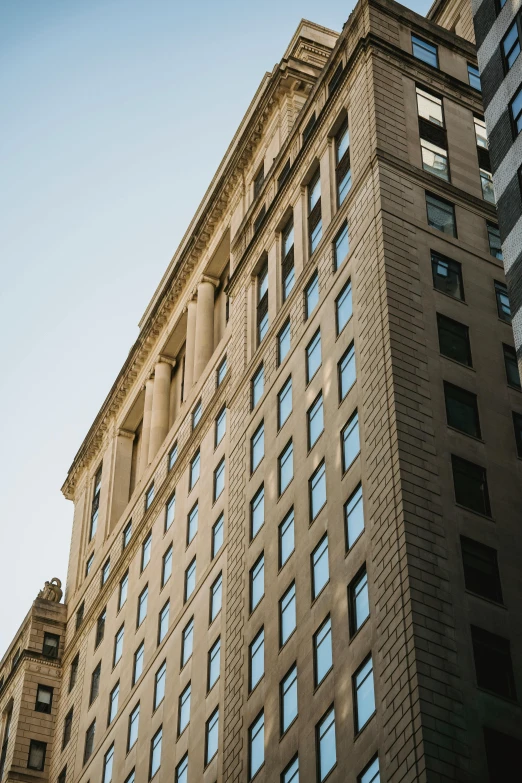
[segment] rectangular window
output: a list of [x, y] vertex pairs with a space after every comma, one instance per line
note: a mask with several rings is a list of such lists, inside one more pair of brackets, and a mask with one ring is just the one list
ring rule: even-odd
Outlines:
[[484, 468], [452, 454], [452, 462], [455, 497], [457, 504], [461, 505], [477, 513], [487, 516], [491, 516], [491, 512], [486, 472]]
[[214, 495], [213, 499], [215, 503], [223, 491], [225, 486], [225, 458], [223, 457], [214, 472]]
[[103, 587], [107, 581], [110, 573], [110, 559], [108, 559], [104, 564], [101, 571], [101, 586]]
[[277, 190], [279, 191], [283, 185], [287, 178], [290, 172], [290, 159], [288, 159], [285, 164], [277, 180]]
[[481, 84], [480, 73], [479, 69], [475, 66], [468, 63], [467, 67], [468, 73], [468, 78], [470, 86], [479, 91], [481, 91]]
[[346, 220], [342, 225], [340, 230], [334, 240], [334, 271], [337, 271], [349, 253], [349, 240], [348, 225]]
[[185, 627], [182, 634], [182, 644], [181, 663], [181, 667], [183, 668], [192, 655], [193, 645], [194, 617], [189, 622]]
[[113, 764], [114, 752], [114, 744], [112, 744], [104, 756], [103, 768], [102, 783], [109, 783], [112, 779]]
[[219, 387], [223, 381], [226, 375], [227, 371], [227, 357], [225, 356], [222, 360], [218, 366], [216, 375], [217, 381], [217, 387]]
[[261, 712], [254, 721], [249, 728], [248, 735], [248, 776], [249, 782], [255, 776], [264, 763], [264, 712]]
[[85, 738], [84, 753], [83, 764], [84, 762], [84, 766], [92, 754], [93, 750], [95, 733], [96, 724], [96, 720], [94, 720], [87, 729]]
[[129, 715], [128, 735], [127, 748], [127, 752], [133, 747], [136, 742], [138, 738], [139, 726], [140, 705], [139, 702]]
[[305, 288], [305, 319], [308, 319], [319, 302], [319, 277], [316, 271]]
[[295, 280], [294, 257], [294, 226], [293, 215], [282, 231], [282, 293], [283, 303], [287, 299], [294, 286]]
[[292, 583], [280, 600], [279, 604], [280, 626], [280, 648], [284, 645], [296, 629], [296, 595], [295, 582]]
[[[66, 783], [67, 773], [67, 766], [65, 766], [60, 773], [57, 779], [57, 783]], [[3, 771], [1, 765], [0, 768], [0, 780], [3, 775]]]
[[412, 53], [414, 57], [438, 69], [438, 54], [436, 46], [417, 36], [412, 33]]
[[283, 451], [278, 458], [278, 483], [279, 495], [282, 495], [292, 480], [293, 478], [293, 444], [291, 440], [285, 447]]
[[278, 430], [282, 427], [292, 412], [292, 379], [290, 375], [281, 389], [278, 394], [277, 402], [278, 406], [277, 410], [278, 416]]
[[175, 775], [175, 783], [188, 783], [188, 753], [185, 753], [182, 759], [179, 763], [176, 768]]
[[493, 179], [492, 173], [488, 170], [481, 167], [479, 171], [483, 198], [490, 203], [494, 204], [496, 203], [494, 190]]
[[297, 666], [294, 664], [280, 683], [281, 724], [280, 730], [282, 735], [287, 731], [290, 726], [297, 717], [298, 713], [297, 673]]
[[210, 623], [212, 623], [221, 609], [222, 603], [222, 575], [220, 574], [211, 587], [210, 592]]
[[508, 699], [516, 700], [516, 693], [509, 640], [478, 627], [471, 626], [472, 641], [476, 675], [478, 687], [486, 690]]
[[335, 717], [333, 705], [321, 720], [316, 727], [316, 735], [318, 778], [321, 783], [327, 778], [331, 771], [336, 765], [337, 761], [336, 752]]
[[516, 352], [513, 347], [505, 344], [503, 344], [503, 349], [506, 377], [508, 385], [516, 389], [520, 390], [521, 386]]
[[355, 382], [356, 378], [355, 351], [354, 344], [353, 341], [339, 362], [338, 367], [339, 391], [339, 399], [340, 403], [344, 399]]
[[[168, 601], [161, 610], [159, 614], [158, 629], [158, 645], [162, 642], [166, 635], [168, 630], [169, 624], [170, 601]], [[195, 568], [195, 559], [194, 561], [194, 570]]]
[[46, 751], [47, 747], [46, 743], [30, 739], [30, 746], [27, 767], [32, 770], [43, 771], [45, 766]]
[[514, 412], [512, 413], [517, 453], [518, 457], [522, 459], [522, 415]]
[[70, 673], [69, 678], [69, 693], [71, 692], [76, 683], [77, 679], [79, 664], [79, 654], [77, 654], [71, 663]]
[[295, 547], [294, 526], [294, 510], [293, 506], [279, 525], [279, 568], [283, 567], [290, 556], [293, 552]]
[[196, 558], [195, 556], [185, 571], [184, 588], [184, 602], [186, 602], [192, 594], [195, 588], [196, 584]]
[[142, 642], [134, 653], [133, 664], [132, 682], [132, 686], [134, 686], [141, 676], [143, 671], [144, 659], [144, 642]]
[[484, 739], [485, 743], [489, 776], [490, 781], [508, 781], [512, 775], [512, 771], [518, 767], [519, 761], [522, 755], [522, 742], [518, 739], [494, 730], [488, 727], [484, 727]]
[[151, 553], [152, 537], [152, 533], [150, 533], [145, 540], [142, 545], [141, 568], [142, 573], [150, 561]]
[[93, 496], [91, 504], [91, 511], [89, 531], [89, 542], [93, 539], [97, 529], [97, 524], [99, 512], [100, 494], [101, 490], [102, 466], [101, 464], [95, 475], [93, 485]]
[[417, 108], [419, 118], [425, 119], [432, 124], [444, 128], [443, 108], [442, 99], [438, 96], [418, 86], [416, 88]]
[[224, 516], [222, 512], [214, 524], [212, 528], [211, 559], [214, 559], [221, 548], [223, 544], [224, 538]]
[[315, 444], [322, 433], [324, 429], [323, 400], [321, 392], [307, 411], [308, 450], [310, 450]]
[[329, 615], [316, 632], [313, 638], [314, 662], [314, 684], [316, 687], [322, 682], [333, 666], [332, 639], [332, 629], [330, 616]]
[[199, 517], [198, 508], [198, 502], [196, 502], [190, 511], [187, 518], [187, 530], [186, 545], [188, 546], [194, 538], [197, 532], [198, 528], [198, 515]]
[[488, 222], [487, 223], [487, 228], [489, 248], [490, 254], [494, 257], [500, 260], [503, 260], [502, 248], [501, 243], [499, 227]]
[[120, 582], [119, 589], [118, 610], [121, 610], [127, 599], [128, 586], [129, 578], [129, 573], [127, 572], [124, 576]]
[[262, 554], [250, 570], [250, 613], [254, 610], [261, 600], [264, 595], [264, 554]]
[[481, 433], [477, 401], [476, 395], [466, 390], [448, 383], [444, 381], [444, 390], [447, 421], [448, 425], [476, 438], [481, 438]]
[[480, 150], [488, 150], [489, 146], [485, 121], [475, 116], [474, 119], [474, 123], [476, 143], [478, 148], [479, 160], [481, 155]]
[[154, 497], [154, 484], [151, 484], [149, 488], [147, 490], [145, 496], [145, 511], [149, 508], [153, 501]]
[[138, 600], [137, 623], [138, 628], [144, 620], [147, 614], [148, 594], [148, 584], [140, 594]]
[[151, 742], [149, 774], [149, 780], [152, 779], [159, 769], [161, 762], [162, 734], [162, 728], [161, 726], [154, 736]]
[[357, 778], [357, 783], [380, 783], [380, 777], [379, 760], [376, 756]]
[[350, 497], [345, 505], [346, 542], [347, 546], [347, 550], [351, 549], [354, 544], [364, 531], [364, 521], [363, 500], [362, 487], [359, 483], [359, 485]]
[[310, 520], [313, 521], [318, 515], [321, 510], [325, 505], [327, 500], [326, 487], [325, 462], [323, 460], [314, 472], [309, 480], [310, 515]]
[[177, 442], [176, 442], [171, 449], [168, 456], [168, 468], [169, 472], [173, 468], [178, 456], [178, 449]]
[[518, 135], [522, 129], [522, 86], [517, 92], [510, 104], [510, 111], [515, 135]]
[[308, 138], [309, 138], [316, 123], [316, 115], [314, 111], [308, 121], [303, 131], [303, 147], [306, 142]]
[[496, 281], [494, 283], [498, 315], [500, 319], [508, 323], [511, 323], [511, 308], [506, 285], [500, 282]]
[[192, 412], [192, 429], [194, 430], [200, 422], [202, 415], [202, 402], [200, 399], [195, 406]]
[[431, 258], [433, 282], [434, 288], [457, 299], [464, 301], [464, 294], [462, 272], [461, 264], [451, 259], [445, 257], [431, 250]]
[[219, 413], [216, 419], [215, 424], [215, 447], [217, 447], [222, 440], [225, 435], [226, 431], [226, 409], [224, 406]]
[[360, 452], [360, 441], [359, 434], [358, 413], [357, 409], [352, 415], [348, 422], [343, 429], [341, 433], [342, 459], [342, 466], [343, 472], [346, 472]]
[[455, 210], [453, 204], [430, 193], [426, 193], [426, 201], [428, 225], [450, 236], [457, 237], [455, 214]]
[[350, 635], [353, 637], [365, 622], [370, 615], [368, 585], [366, 567], [364, 566], [352, 581], [349, 586], [348, 590]]
[[254, 202], [258, 198], [262, 189], [264, 182], [264, 163], [263, 163], [254, 178], [253, 183], [253, 196]]
[[502, 605], [502, 592], [496, 550], [484, 544], [469, 538], [460, 536], [464, 577], [466, 590]]
[[132, 535], [132, 520], [130, 520], [125, 527], [123, 531], [122, 538], [122, 548], [124, 551], [130, 542]]
[[281, 776], [281, 783], [299, 783], [299, 760], [297, 754], [287, 766], [284, 770]]
[[164, 661], [158, 670], [155, 675], [153, 707], [155, 711], [159, 705], [163, 700], [165, 696], [166, 672], [166, 661]]
[[86, 578], [88, 576], [91, 570], [92, 566], [94, 562], [94, 552], [93, 552], [86, 561], [85, 574]]
[[99, 691], [101, 672], [101, 660], [92, 672], [91, 677], [89, 707], [99, 695]]
[[171, 544], [163, 556], [162, 561], [162, 566], [161, 587], [165, 587], [164, 586], [170, 577], [172, 573], [173, 549]]
[[106, 620], [106, 609], [104, 609], [97, 619], [96, 631], [95, 640], [95, 650], [99, 645], [104, 637], [105, 624]]
[[264, 675], [264, 629], [262, 627], [249, 646], [249, 693], [253, 690]]
[[251, 473], [254, 472], [260, 463], [264, 456], [264, 422], [262, 421], [255, 432], [251, 439]]
[[252, 379], [251, 386], [251, 408], [252, 410], [256, 407], [260, 400], [263, 394], [264, 390], [264, 368], [262, 363], [255, 373]]
[[205, 736], [205, 765], [208, 765], [218, 751], [219, 725], [219, 708], [216, 708], [206, 723]]
[[320, 241], [322, 234], [321, 197], [321, 191], [320, 172], [318, 167], [308, 186], [308, 225], [309, 247], [309, 254], [312, 255]]
[[351, 281], [349, 280], [340, 293], [335, 302], [336, 310], [336, 327], [337, 335], [339, 335], [353, 315], [352, 298], [352, 294]]
[[[427, 123], [423, 123], [421, 119], [419, 123], [421, 135], [420, 141], [421, 149], [422, 166], [424, 170], [435, 175], [446, 181], [450, 180], [449, 171], [448, 153], [446, 147], [441, 144], [446, 144], [445, 131], [442, 129], [436, 131], [427, 127]], [[427, 138], [426, 136], [432, 139], [435, 137], [439, 143], [435, 143]]]
[[75, 630], [78, 631], [81, 626], [83, 622], [85, 609], [85, 602], [83, 601], [80, 605], [76, 612], [75, 625]]
[[333, 75], [328, 84], [328, 95], [330, 96], [337, 88], [341, 82], [343, 71], [343, 64], [341, 60], [338, 65]]
[[260, 530], [264, 523], [264, 485], [262, 485], [251, 500], [250, 509], [250, 516], [251, 522], [250, 539], [253, 540]]
[[375, 700], [374, 689], [373, 666], [372, 658], [370, 655], [363, 664], [358, 669], [353, 678], [354, 706], [355, 728], [357, 734], [366, 724], [375, 712]]
[[120, 685], [119, 680], [118, 682], [111, 691], [109, 699], [108, 725], [110, 725], [116, 716], [118, 710], [119, 692]]
[[67, 714], [64, 721], [63, 735], [62, 740], [62, 751], [66, 746], [71, 738], [73, 715], [73, 708], [71, 708]]
[[329, 582], [328, 546], [328, 538], [326, 533], [312, 553], [311, 557], [312, 575], [312, 600], [315, 600]]
[[258, 343], [261, 343], [268, 330], [269, 323], [268, 308], [268, 264], [265, 262], [257, 278], [257, 329]]
[[220, 674], [220, 646], [221, 648], [220, 638], [218, 638], [209, 651], [208, 656], [208, 667], [207, 688], [207, 692], [211, 690], [219, 678]]
[[316, 374], [321, 364], [321, 339], [320, 330], [318, 330], [313, 337], [306, 349], [306, 378], [308, 384]]
[[47, 714], [51, 714], [53, 695], [53, 688], [42, 685], [38, 685], [35, 707], [35, 711]]
[[282, 363], [288, 354], [291, 346], [290, 319], [284, 325], [280, 331], [278, 335], [277, 341], [278, 365]]
[[440, 353], [448, 358], [470, 367], [472, 367], [472, 360], [469, 336], [469, 328], [465, 325], [437, 313], [437, 319], [439, 343]]
[[519, 22], [516, 18], [515, 20], [508, 30], [502, 41], [501, 46], [504, 64], [506, 73], [509, 69], [510, 70], [519, 55], [521, 50], [520, 39], [520, 35], [518, 27]]
[[337, 207], [341, 206], [351, 188], [352, 183], [350, 157], [350, 139], [347, 119], [345, 119], [335, 137], [335, 159], [336, 169], [335, 173], [337, 196]]
[[178, 712], [178, 736], [182, 734], [182, 733], [188, 725], [190, 720], [191, 685], [191, 683], [189, 683], [182, 692], [179, 697]]
[[190, 463], [189, 482], [189, 491], [191, 491], [195, 485], [199, 478], [200, 474], [200, 453], [199, 448], [193, 457]]

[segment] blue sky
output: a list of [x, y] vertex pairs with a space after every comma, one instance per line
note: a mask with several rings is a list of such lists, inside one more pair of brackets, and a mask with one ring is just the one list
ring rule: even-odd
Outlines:
[[[3, 273], [0, 291], [0, 325], [3, 338], [0, 384], [0, 409], [3, 413], [0, 461], [2, 508], [0, 543], [2, 578], [6, 587], [0, 627], [0, 656], [6, 648], [45, 580], [57, 575], [65, 581], [73, 507], [59, 491], [74, 456], [137, 335], [137, 325], [265, 71], [279, 61], [302, 17], [340, 31], [353, 7], [354, 1], [268, 0], [258, 3], [233, 0], [186, 2], [175, 0], [4, 0], [0, 5], [0, 94], [2, 109], [0, 128], [0, 255]], [[412, 0], [405, 5], [424, 15], [431, 2]]]

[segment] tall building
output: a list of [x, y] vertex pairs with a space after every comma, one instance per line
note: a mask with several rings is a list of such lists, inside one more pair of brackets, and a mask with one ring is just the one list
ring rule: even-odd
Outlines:
[[69, 470], [62, 492], [75, 504], [64, 609], [49, 585], [35, 604], [0, 665], [1, 780], [50, 783], [261, 782], [505, 781], [518, 766], [522, 750], [522, 663], [521, 540], [522, 400], [490, 182], [483, 174], [487, 144], [474, 44], [390, 0], [359, 0], [340, 34], [303, 20], [278, 66], [265, 76], [140, 324], [140, 334]]

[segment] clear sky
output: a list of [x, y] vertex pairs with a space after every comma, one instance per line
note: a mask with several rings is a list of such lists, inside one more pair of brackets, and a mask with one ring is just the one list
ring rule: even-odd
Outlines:
[[[57, 575], [65, 582], [73, 507], [59, 492], [70, 464], [136, 337], [138, 322], [207, 187], [261, 79], [281, 58], [302, 17], [340, 31], [354, 5], [354, 0], [265, 0], [261, 3], [248, 0], [5, 0], [0, 3], [0, 265], [0, 327], [3, 341], [0, 377], [0, 490], [0, 575], [4, 586], [0, 612], [0, 657], [4, 652], [45, 580]], [[425, 15], [431, 0], [409, 0], [405, 5]]]

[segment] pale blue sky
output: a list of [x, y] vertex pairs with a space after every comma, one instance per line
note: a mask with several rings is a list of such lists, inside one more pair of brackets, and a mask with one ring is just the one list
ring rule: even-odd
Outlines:
[[[351, 1], [286, 0], [199, 2], [162, 0], [5, 0], [0, 5], [0, 173], [0, 254], [2, 270], [0, 293], [0, 325], [3, 338], [0, 384], [1, 431], [0, 464], [2, 506], [0, 529], [0, 570], [4, 588], [0, 628], [0, 656], [5, 650], [44, 581], [58, 575], [65, 582], [73, 507], [59, 492], [74, 456], [137, 335], [137, 325], [265, 71], [279, 61], [302, 17], [340, 31], [355, 3]], [[425, 15], [429, 0], [411, 0], [405, 4]]]

